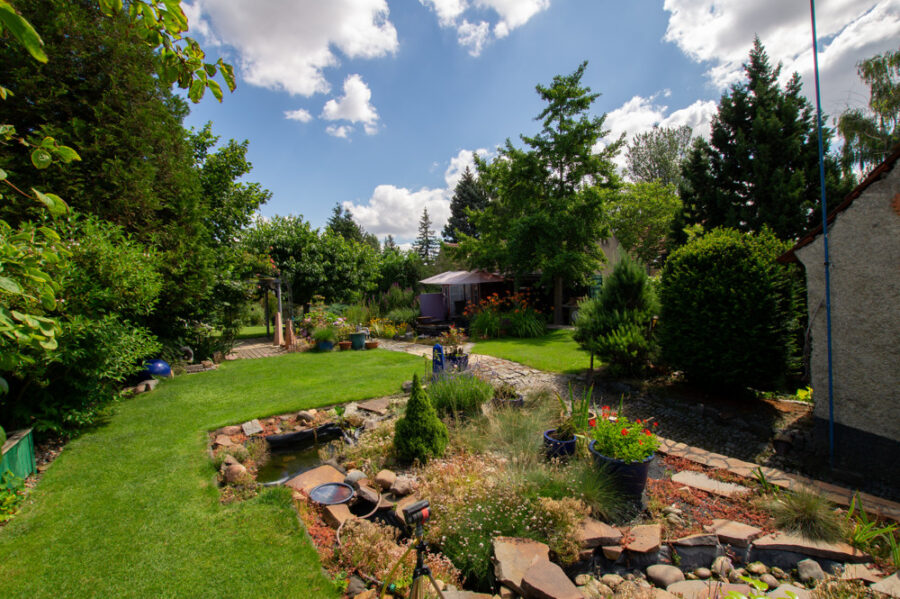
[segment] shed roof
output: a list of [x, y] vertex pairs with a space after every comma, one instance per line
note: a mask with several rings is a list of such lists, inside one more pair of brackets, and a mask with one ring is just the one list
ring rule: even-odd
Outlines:
[[499, 275], [483, 271], [447, 271], [419, 281], [424, 284], [445, 285], [461, 285], [504, 282], [505, 278]]
[[[845, 211], [867, 188], [890, 172], [900, 157], [900, 145], [896, 145], [890, 156], [877, 167], [870, 172], [862, 182], [847, 195], [843, 201], [827, 215], [827, 224], [832, 224], [838, 213]], [[778, 258], [779, 263], [798, 262], [795, 252], [805, 246], [813, 242], [822, 232], [823, 226], [819, 224], [798, 241], [792, 248]]]

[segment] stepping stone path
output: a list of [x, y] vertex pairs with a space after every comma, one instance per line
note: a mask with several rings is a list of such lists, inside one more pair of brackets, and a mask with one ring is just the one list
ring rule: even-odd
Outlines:
[[707, 492], [726, 497], [730, 497], [751, 491], [750, 489], [739, 484], [723, 482], [715, 480], [704, 474], [699, 472], [685, 470], [679, 472], [672, 476], [672, 481], [678, 484], [685, 485]]

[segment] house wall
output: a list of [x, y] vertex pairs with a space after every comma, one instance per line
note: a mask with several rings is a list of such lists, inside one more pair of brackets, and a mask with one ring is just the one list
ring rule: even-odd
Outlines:
[[[900, 168], [895, 167], [880, 180], [872, 184], [842, 212], [838, 213], [829, 229], [829, 243], [831, 286], [834, 415], [836, 426], [836, 455], [855, 455], [896, 460], [900, 446], [900, 284]], [[815, 403], [814, 414], [821, 427], [828, 419], [827, 351], [823, 241], [821, 234], [811, 243], [794, 252], [806, 269], [812, 350], [810, 364]]]

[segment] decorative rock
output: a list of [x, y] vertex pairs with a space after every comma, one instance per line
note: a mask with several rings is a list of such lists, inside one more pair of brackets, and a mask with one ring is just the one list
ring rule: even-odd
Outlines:
[[234, 465], [235, 464], [239, 464], [238, 460], [233, 456], [227, 453], [224, 457], [223, 461], [223, 465], [226, 466]]
[[585, 586], [580, 589], [585, 596], [589, 599], [605, 599], [612, 595], [613, 591], [611, 588], [595, 579], [591, 579], [591, 581]]
[[728, 483], [715, 480], [702, 473], [685, 470], [679, 472], [672, 476], [672, 481], [676, 483], [690, 486], [707, 492], [726, 497], [731, 497], [738, 494], [744, 493], [750, 490], [746, 487], [733, 483]]
[[395, 478], [394, 482], [390, 485], [390, 491], [396, 495], [401, 496], [405, 496], [414, 492], [416, 488], [415, 480], [411, 477], [403, 475]]
[[247, 475], [247, 469], [242, 465], [238, 463], [225, 466], [224, 477], [227, 484], [234, 484], [238, 482]]
[[695, 547], [698, 546], [714, 546], [718, 544], [717, 536], [713, 534], [695, 534], [680, 538], [672, 542], [671, 544], [677, 546]]
[[365, 473], [357, 469], [352, 469], [347, 472], [347, 474], [345, 478], [345, 482], [352, 485], [366, 478]]
[[626, 550], [636, 553], [649, 553], [659, 549], [661, 540], [661, 528], [659, 524], [651, 524], [649, 525], [639, 525], [632, 528], [630, 532], [634, 539], [624, 546]]
[[805, 583], [809, 583], [813, 581], [820, 581], [825, 578], [825, 574], [820, 565], [815, 560], [809, 559], [805, 559], [797, 563], [797, 567], [800, 580]]
[[730, 583], [740, 583], [742, 580], [742, 576], [746, 576], [746, 571], [742, 568], [737, 568], [728, 572], [727, 577]]
[[398, 477], [394, 472], [383, 468], [376, 476], [374, 481], [377, 486], [384, 490], [390, 489]]
[[717, 535], [721, 543], [733, 545], [737, 547], [748, 547], [751, 541], [761, 535], [763, 531], [760, 529], [743, 523], [727, 520], [719, 519], [715, 519], [710, 526], [705, 527], [709, 532]]
[[614, 562], [618, 560], [621, 556], [623, 552], [623, 548], [618, 545], [612, 546], [602, 546], [602, 552], [605, 558], [609, 560]]
[[311, 489], [321, 484], [333, 482], [343, 482], [345, 475], [340, 471], [329, 465], [323, 465], [313, 469], [302, 473], [286, 482], [285, 485], [308, 494]]
[[492, 540], [494, 555], [494, 570], [497, 581], [523, 595], [522, 582], [524, 575], [533, 563], [542, 561], [549, 562], [549, 548], [546, 544], [531, 540], [509, 537], [497, 537]]
[[662, 514], [666, 516], [673, 514], [678, 516], [682, 516], [684, 511], [674, 506], [668, 506], [662, 509]]
[[353, 599], [377, 599], [379, 593], [374, 589], [368, 589], [353, 597]]
[[387, 414], [389, 409], [390, 403], [387, 398], [382, 398], [378, 399], [374, 399], [358, 403], [358, 407], [363, 410], [378, 414], [378, 415], [383, 416]]
[[847, 564], [844, 568], [841, 577], [844, 580], [861, 580], [870, 583], [879, 583], [883, 578], [877, 570], [870, 569], [866, 564]]
[[796, 599], [811, 599], [812, 596], [810, 592], [797, 586], [789, 584], [783, 584], [769, 591], [766, 596], [772, 599], [782, 599], [786, 597], [789, 597], [788, 592], [794, 593]]
[[778, 579], [776, 579], [772, 574], [766, 573], [759, 577], [759, 580], [767, 585], [769, 589], [773, 589], [779, 585]]
[[538, 560], [531, 565], [524, 574], [521, 584], [524, 596], [529, 599], [583, 599], [582, 594], [559, 566], [549, 561]]
[[337, 529], [341, 525], [347, 520], [355, 517], [349, 510], [347, 504], [325, 505], [322, 514], [326, 523], [333, 528]]
[[311, 423], [315, 421], [315, 416], [312, 412], [303, 410], [305, 411], [299, 411], [296, 416], [298, 421], [304, 423]]
[[784, 580], [789, 578], [787, 574], [779, 567], [772, 567], [769, 572], [775, 577], [780, 580]]
[[875, 584], [870, 589], [887, 595], [894, 598], [900, 598], [900, 575], [896, 571], [895, 573]]
[[746, 567], [747, 572], [753, 575], [759, 576], [768, 573], [768, 570], [764, 563], [758, 562], [753, 562]]
[[237, 425], [226, 426], [221, 428], [216, 432], [219, 434], [229, 435], [229, 436], [238, 434], [242, 432], [242, 428]]
[[379, 503], [380, 494], [374, 489], [366, 484], [359, 484], [357, 491], [357, 497], [361, 499], [370, 503]]
[[666, 516], [666, 522], [674, 526], [679, 527], [684, 525], [685, 523], [681, 517], [674, 513], [671, 513]]
[[625, 580], [619, 575], [615, 574], [604, 574], [600, 580], [603, 584], [613, 589], [617, 589]]
[[258, 419], [255, 419], [244, 423], [241, 426], [243, 433], [249, 437], [263, 432], [263, 429]]
[[616, 528], [604, 523], [591, 518], [586, 518], [582, 522], [575, 534], [577, 540], [583, 548], [595, 548], [599, 546], [617, 546], [622, 537], [622, 533]]
[[412, 382], [411, 380], [409, 381], [404, 381], [401, 386], [402, 391], [406, 393], [410, 393], [412, 389]]
[[821, 541], [813, 541], [797, 535], [776, 532], [753, 541], [753, 550], [776, 550], [787, 551], [834, 561], [856, 563], [868, 561], [870, 557], [845, 543], [829, 543]]
[[707, 599], [710, 597], [725, 597], [730, 591], [735, 591], [739, 593], [748, 594], [751, 589], [750, 585], [742, 584], [731, 584], [714, 581], [689, 581], [685, 581], [677, 582], [667, 587], [666, 591], [673, 595], [686, 599]]
[[711, 567], [712, 572], [723, 578], [727, 578], [728, 574], [734, 569], [731, 559], [725, 556], [719, 556], [714, 561]]
[[587, 585], [594, 578], [587, 574], [580, 574], [575, 577], [574, 582], [579, 587]]
[[230, 447], [235, 445], [228, 435], [220, 434], [215, 439], [215, 445], [226, 447]]
[[510, 589], [506, 587], [500, 586], [498, 594], [501, 599], [516, 599], [520, 596]]
[[658, 564], [647, 567], [646, 573], [649, 580], [656, 585], [662, 587], [666, 587], [677, 582], [685, 580], [683, 572], [678, 568], [674, 566], [661, 564]]

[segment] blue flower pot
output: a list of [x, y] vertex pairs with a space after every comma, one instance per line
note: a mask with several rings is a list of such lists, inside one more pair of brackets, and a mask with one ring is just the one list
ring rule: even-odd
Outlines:
[[596, 440], [592, 440], [588, 446], [596, 466], [610, 473], [620, 492], [628, 498], [634, 500], [639, 500], [645, 488], [650, 465], [655, 456], [655, 452], [641, 462], [627, 463], [623, 461], [603, 455], [595, 449]]
[[318, 351], [332, 351], [334, 347], [334, 343], [330, 341], [318, 341], [316, 346]]
[[574, 454], [576, 446], [576, 438], [564, 441], [560, 441], [550, 436], [557, 429], [550, 429], [543, 432], [543, 437], [545, 453], [549, 458], [570, 456]]

